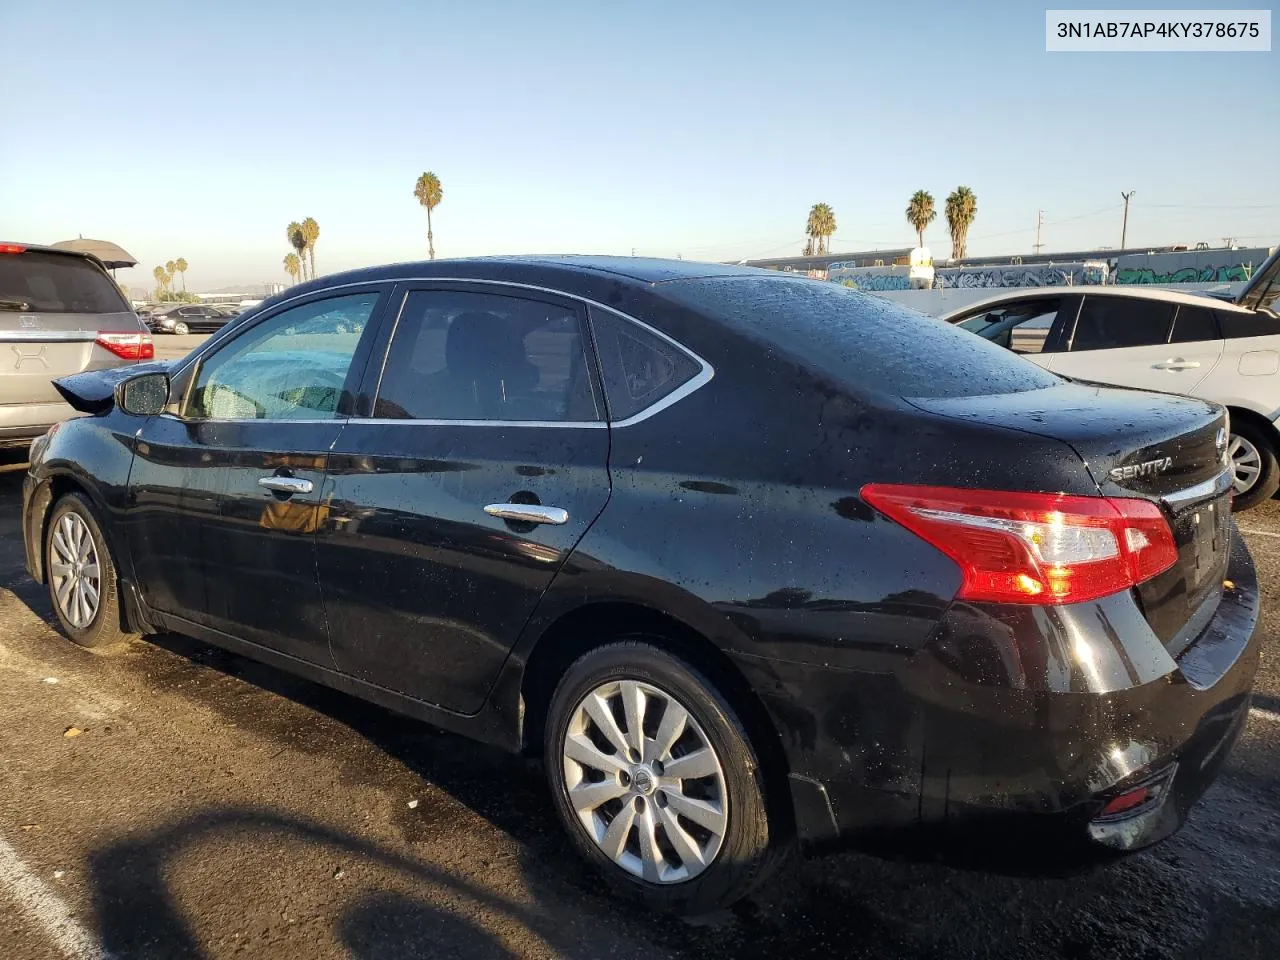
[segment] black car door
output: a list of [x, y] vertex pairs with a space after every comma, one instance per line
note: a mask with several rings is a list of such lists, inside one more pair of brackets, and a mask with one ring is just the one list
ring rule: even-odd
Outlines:
[[[343, 428], [352, 389], [363, 374], [375, 316], [390, 288], [378, 285], [334, 295], [319, 294], [266, 314], [198, 359], [175, 378], [175, 393], [182, 393], [175, 412], [151, 419], [142, 429], [131, 485], [136, 500], [132, 528], [142, 590], [151, 606], [226, 634], [327, 666], [332, 665], [315, 572], [313, 536], [324, 509], [319, 500], [328, 452]], [[343, 310], [349, 320], [340, 334], [316, 319]]]
[[511, 646], [567, 556], [603, 508], [609, 496], [607, 431], [582, 306], [571, 300], [516, 288], [441, 283], [400, 287], [387, 317], [397, 317], [383, 364], [370, 363], [364, 391], [373, 416], [352, 418], [331, 452], [324, 499], [329, 508], [316, 541], [318, 570], [336, 666], [352, 676], [462, 713], [479, 709]]

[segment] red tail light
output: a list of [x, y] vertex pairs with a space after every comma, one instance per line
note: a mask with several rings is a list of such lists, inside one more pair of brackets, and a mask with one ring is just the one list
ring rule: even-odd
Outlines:
[[968, 600], [1013, 603], [1062, 604], [1090, 600], [1131, 588], [1174, 566], [1178, 555], [1172, 532], [1158, 504], [1144, 500], [881, 484], [863, 486], [862, 497], [872, 506], [951, 557], [962, 568], [963, 582], [957, 597]]
[[99, 332], [96, 343], [122, 359], [131, 360], [145, 360], [154, 358], [154, 344], [150, 334], [135, 332]]
[[25, 245], [5, 243], [0, 243], [0, 254], [20, 254], [26, 252], [27, 248]]

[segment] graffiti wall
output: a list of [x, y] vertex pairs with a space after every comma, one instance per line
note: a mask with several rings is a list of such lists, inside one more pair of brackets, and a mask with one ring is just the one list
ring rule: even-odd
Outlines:
[[[938, 267], [935, 272], [935, 288], [996, 288], [1094, 284], [1104, 282], [1107, 270], [1090, 263], [1076, 262], [1072, 263], [969, 267]], [[828, 270], [828, 279], [862, 290], [878, 292], [909, 289], [908, 268], [904, 266], [862, 267], [847, 267], [834, 263]]]
[[1115, 282], [1125, 284], [1229, 283], [1248, 281], [1254, 268], [1265, 261], [1270, 251], [1266, 248], [1248, 248], [1250, 249], [1189, 251], [1169, 254], [1125, 255], [1117, 258]]
[[[970, 289], [1051, 286], [1064, 285], [1078, 286], [1108, 283], [1170, 285], [1189, 283], [1237, 283], [1246, 281], [1254, 269], [1266, 260], [1271, 251], [1267, 247], [1231, 250], [1223, 249], [1167, 253], [1131, 254], [1109, 259], [1102, 250], [1097, 260], [972, 267], [937, 267], [934, 287]], [[908, 267], [895, 265], [865, 267], [837, 262], [828, 266], [827, 279], [862, 290], [876, 292], [909, 290]]]

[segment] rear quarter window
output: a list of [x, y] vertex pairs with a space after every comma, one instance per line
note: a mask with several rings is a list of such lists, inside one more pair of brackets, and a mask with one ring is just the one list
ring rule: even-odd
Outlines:
[[1229, 339], [1266, 336], [1280, 334], [1280, 319], [1265, 312], [1247, 312], [1232, 310], [1218, 310], [1217, 314], [1224, 338]]
[[[0, 311], [16, 310], [49, 313], [81, 313], [92, 314], [132, 312], [119, 289], [106, 273], [89, 260], [76, 256], [36, 251], [0, 255], [0, 302]], [[1, 323], [5, 313], [0, 312]]]
[[675, 281], [662, 284], [662, 292], [679, 303], [783, 351], [800, 362], [862, 390], [903, 397], [938, 398], [1001, 394], [1047, 388], [1060, 382], [1056, 376], [977, 335], [887, 300], [824, 281], [795, 278], [746, 276]]

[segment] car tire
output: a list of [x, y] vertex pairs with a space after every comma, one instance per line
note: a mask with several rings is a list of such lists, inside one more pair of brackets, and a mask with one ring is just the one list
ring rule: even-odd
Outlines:
[[[776, 866], [786, 851], [771, 830], [764, 770], [741, 720], [716, 686], [696, 668], [638, 636], [588, 651], [565, 672], [552, 696], [545, 728], [545, 764], [556, 809], [578, 852], [596, 867], [616, 891], [653, 909], [693, 915], [725, 907], [752, 891]], [[635, 751], [631, 719], [639, 716], [641, 751], [623, 758], [618, 736]], [[673, 778], [667, 768], [678, 765], [700, 777]], [[684, 730], [662, 750], [677, 722]], [[639, 705], [630, 713], [622, 702], [630, 695]], [[610, 735], [603, 732], [610, 716], [616, 723]], [[671, 728], [664, 726], [674, 703]]]
[[61, 497], [53, 508], [46, 527], [44, 549], [46, 578], [55, 615], [64, 632], [74, 642], [84, 647], [98, 649], [124, 643], [137, 637], [123, 630], [118, 581], [115, 562], [88, 499], [78, 492]]
[[1270, 498], [1280, 489], [1280, 464], [1277, 460], [1276, 437], [1247, 421], [1236, 421], [1231, 424], [1231, 434], [1228, 444], [1228, 450], [1237, 484], [1251, 478], [1252, 483], [1242, 490], [1237, 486], [1233, 502], [1235, 512], [1245, 511]]
[[174, 335], [185, 336], [189, 334], [189, 326], [185, 323], [180, 321], [174, 324], [172, 331]]

